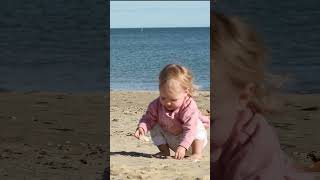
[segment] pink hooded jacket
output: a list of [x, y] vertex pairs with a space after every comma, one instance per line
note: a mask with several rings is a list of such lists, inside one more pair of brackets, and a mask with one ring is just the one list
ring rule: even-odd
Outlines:
[[183, 133], [183, 137], [182, 142], [178, 145], [185, 147], [187, 150], [193, 142], [195, 136], [198, 119], [200, 119], [203, 124], [207, 129], [209, 127], [210, 123], [209, 117], [202, 115], [192, 97], [187, 97], [184, 101], [181, 107], [177, 109], [172, 112], [168, 111], [160, 102], [159, 97], [150, 103], [146, 112], [140, 120], [138, 127], [141, 127], [146, 132], [151, 130], [156, 123], [158, 123], [162, 129], [176, 135]]
[[[213, 139], [211, 148], [213, 149], [213, 154], [220, 154], [217, 152], [220, 148], [222, 150], [219, 158], [212, 164], [213, 176], [213, 180], [309, 180], [314, 179], [316, 175], [319, 176], [319, 174], [313, 174], [309, 172], [302, 172], [302, 170], [295, 169], [291, 163], [283, 157], [285, 157], [280, 147], [280, 144], [277, 136], [272, 127], [266, 121], [263, 116], [249, 109], [241, 114], [233, 126], [232, 131], [226, 142], [222, 143], [217, 139]], [[214, 142], [220, 142], [218, 144]]]

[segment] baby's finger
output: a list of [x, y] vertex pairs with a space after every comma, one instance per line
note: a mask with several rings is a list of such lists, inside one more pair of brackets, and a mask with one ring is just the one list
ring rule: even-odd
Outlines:
[[145, 135], [144, 130], [139, 130], [140, 134], [144, 136]]
[[138, 140], [140, 138], [140, 134], [138, 130], [136, 133], [135, 131], [134, 138], [135, 136]]

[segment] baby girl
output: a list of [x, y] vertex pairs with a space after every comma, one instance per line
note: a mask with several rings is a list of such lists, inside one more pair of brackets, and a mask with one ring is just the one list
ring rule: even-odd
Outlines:
[[212, 126], [212, 152], [211, 156], [213, 163], [211, 166], [213, 175], [213, 179], [226, 180], [306, 180], [313, 179], [316, 174], [308, 171], [316, 171], [315, 166], [305, 167], [298, 165], [289, 159], [281, 149], [279, 141], [275, 131], [265, 118], [273, 109], [268, 100], [272, 96], [269, 96], [270, 83], [265, 83], [268, 78], [265, 69], [265, 65], [267, 58], [266, 51], [262, 42], [254, 30], [248, 25], [244, 23], [238, 18], [231, 18], [215, 12], [211, 12], [211, 37], [212, 77], [214, 85], [213, 92], [214, 96], [212, 105], [214, 109], [215, 120]]
[[209, 117], [202, 115], [198, 108], [196, 103], [193, 98], [195, 91], [193, 83], [193, 78], [191, 72], [186, 68], [177, 64], [169, 64], [161, 70], [159, 77], [159, 86], [160, 96], [158, 97], [150, 103], [146, 112], [140, 120], [139, 124], [134, 136], [139, 139], [145, 135], [149, 130], [153, 142], [158, 148], [161, 151], [153, 156], [156, 157], [163, 157], [170, 156], [170, 149], [175, 152], [174, 158], [181, 159], [191, 154], [190, 159], [201, 159], [203, 149], [207, 143], [207, 134], [206, 130], [209, 126]]

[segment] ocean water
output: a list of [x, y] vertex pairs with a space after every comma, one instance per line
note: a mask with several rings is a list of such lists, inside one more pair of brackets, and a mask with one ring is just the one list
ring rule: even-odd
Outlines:
[[226, 14], [239, 16], [254, 26], [265, 41], [270, 52], [271, 58], [269, 68], [270, 72], [280, 75], [288, 75], [290, 79], [283, 88], [290, 92], [303, 93], [320, 93], [320, 24], [318, 23], [320, 18], [320, 10], [319, 12], [320, 1], [314, 0], [303, 1], [289, 0], [278, 1], [276, 0], [264, 0], [260, 1], [252, 0], [243, 0], [239, 1], [235, 0], [231, 0], [227, 1], [218, 1], [216, 8], [217, 10]]
[[31, 2], [27, 0], [1, 2], [0, 12], [0, 91], [10, 90], [17, 91], [94, 91], [106, 91], [108, 87], [107, 78], [108, 71], [107, 64], [108, 59], [107, 44], [108, 40], [107, 31], [107, 7], [104, 1], [99, 2], [88, 0], [74, 1], [57, 0], [47, 1], [35, 0]]
[[166, 65], [172, 63], [177, 63], [187, 67], [193, 72], [195, 84], [198, 85], [200, 90], [209, 90], [210, 84], [210, 61], [209, 45], [210, 47], [209, 35], [210, 29], [207, 27], [202, 28], [143, 28], [111, 29], [110, 34], [110, 84], [112, 90], [158, 90], [158, 76], [161, 69]]
[[[108, 29], [107, 4], [103, 1], [99, 2], [87, 0], [75, 1], [56, 0], [48, 1], [34, 0], [31, 4], [28, 0], [4, 1], [0, 7], [0, 91], [7, 90], [27, 91], [31, 90], [54, 91], [105, 91], [110, 87], [107, 80], [110, 76], [111, 89], [134, 90], [156, 90], [158, 73], [165, 64], [172, 63], [179, 63], [188, 67], [193, 71], [196, 83], [204, 90], [209, 89], [209, 28], [184, 28], [140, 29], [110, 29], [110, 75], [108, 71]], [[315, 0], [302, 1], [290, 0], [279, 1], [273, 0], [266, 1], [244, 0], [229, 0], [227, 1], [218, 1], [217, 9], [228, 14], [239, 15], [255, 26], [262, 36], [271, 52], [270, 71], [278, 74], [289, 75], [291, 79], [286, 85], [286, 89], [291, 92], [306, 93], [320, 93], [320, 26], [318, 22], [320, 18], [319, 1]]]

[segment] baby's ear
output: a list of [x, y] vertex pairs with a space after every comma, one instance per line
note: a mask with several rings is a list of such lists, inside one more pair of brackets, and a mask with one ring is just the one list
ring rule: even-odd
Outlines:
[[185, 91], [185, 93], [190, 94], [190, 88], [187, 88]]
[[247, 93], [248, 98], [251, 98], [255, 96], [256, 94], [256, 85], [254, 83], [250, 83], [246, 85], [244, 91], [246, 95]]
[[256, 85], [254, 83], [251, 83], [247, 84], [241, 92], [240, 94], [239, 101], [240, 99], [240, 104], [242, 107], [246, 107], [251, 99], [255, 96], [256, 92]]

